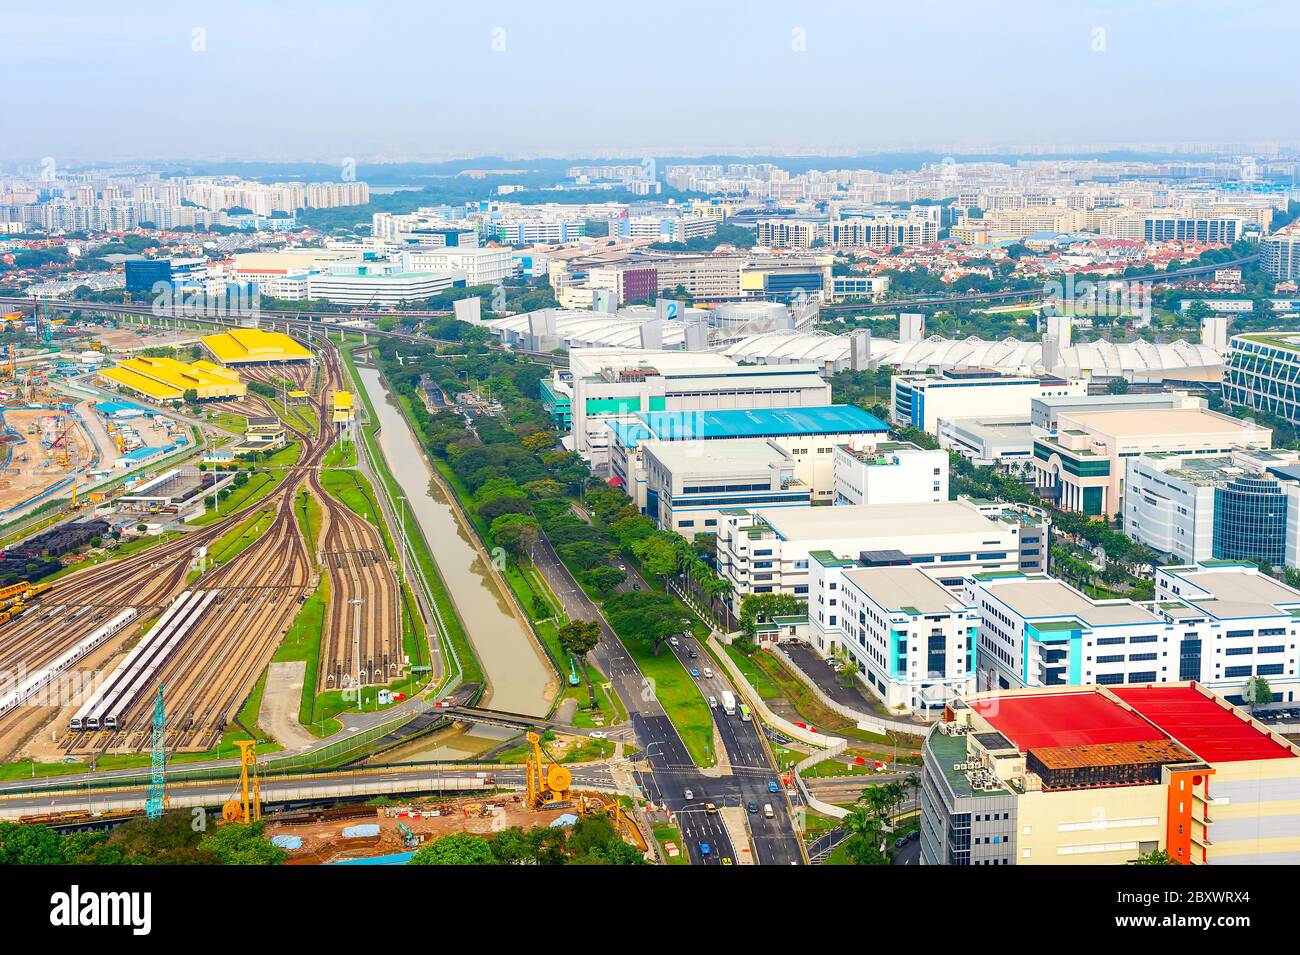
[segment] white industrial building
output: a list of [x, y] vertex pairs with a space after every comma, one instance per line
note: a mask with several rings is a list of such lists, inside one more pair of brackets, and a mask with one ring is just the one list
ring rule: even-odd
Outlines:
[[830, 385], [821, 378], [815, 368], [781, 368], [743, 367], [728, 359], [709, 353], [612, 349], [574, 349], [569, 356], [569, 369], [557, 371], [543, 389], [543, 400], [554, 417], [561, 420], [566, 412], [571, 426], [573, 447], [589, 461], [598, 474], [606, 474], [611, 434], [607, 423], [630, 418], [640, 412], [692, 413], [705, 411], [819, 407], [830, 404]]
[[512, 250], [508, 248], [490, 247], [468, 247], [451, 246], [447, 247], [405, 251], [401, 255], [401, 261], [404, 272], [464, 273], [467, 284], [472, 286], [500, 283], [512, 275], [514, 270]]
[[608, 451], [610, 482], [636, 489], [646, 482], [646, 463], [640, 444], [648, 438], [681, 444], [684, 448], [711, 448], [714, 454], [723, 455], [730, 446], [740, 448], [754, 440], [763, 440], [780, 449], [793, 462], [793, 476], [808, 488], [813, 502], [830, 504], [834, 496], [834, 450], [837, 445], [849, 443], [867, 449], [887, 435], [888, 427], [869, 413], [848, 404], [827, 406], [684, 412], [649, 412], [606, 423], [611, 436]]
[[976, 690], [977, 611], [916, 566], [863, 566], [818, 552], [810, 560], [809, 641], [824, 656], [846, 658], [858, 667], [860, 679], [890, 708], [910, 711], [933, 709]]
[[984, 504], [963, 498], [953, 501], [907, 504], [844, 505], [828, 507], [743, 509], [723, 514], [718, 528], [717, 545], [718, 573], [731, 582], [735, 607], [749, 593], [788, 593], [804, 599], [809, 592], [809, 559], [815, 551], [833, 558], [871, 563], [878, 559], [915, 564], [936, 578], [945, 587], [959, 587], [966, 576], [983, 571], [1045, 572], [1049, 543], [1049, 524], [1040, 511], [1006, 505]]
[[875, 442], [866, 446], [848, 444], [835, 446], [833, 465], [834, 501], [836, 505], [899, 504], [948, 501], [950, 461], [947, 451], [923, 449], [909, 442]]
[[1216, 563], [1161, 568], [1156, 575], [1156, 601], [1145, 605], [1127, 599], [1094, 600], [1059, 580], [1043, 576], [992, 574], [971, 576], [965, 587], [965, 601], [976, 609], [979, 620], [978, 664], [981, 688], [1005, 688], [1162, 683], [1195, 680], [1240, 706], [1245, 682], [1253, 676], [1265, 677], [1278, 700], [1295, 701], [1300, 682], [1297, 677], [1300, 593], [1261, 573], [1251, 564]]
[[937, 436], [941, 419], [985, 415], [1029, 415], [1031, 400], [1038, 399], [1087, 395], [1087, 381], [1081, 378], [1067, 380], [1053, 376], [1010, 376], [972, 370], [963, 372], [951, 371], [933, 375], [896, 376], [891, 379], [891, 415], [896, 424], [913, 426]]
[[464, 273], [457, 272], [406, 272], [399, 263], [387, 262], [334, 264], [327, 273], [312, 274], [308, 280], [309, 297], [359, 307], [392, 307], [429, 298], [456, 285], [465, 285]]
[[1021, 474], [1031, 469], [1032, 442], [1030, 419], [1024, 415], [991, 415], [983, 417], [944, 418], [938, 421], [938, 440], [941, 448], [960, 455], [977, 466], [994, 467]]

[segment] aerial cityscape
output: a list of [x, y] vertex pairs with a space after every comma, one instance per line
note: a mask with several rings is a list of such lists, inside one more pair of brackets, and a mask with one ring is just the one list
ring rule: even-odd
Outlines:
[[[948, 3], [876, 10], [710, 10], [573, 7], [563, 28], [538, 7], [456, 12], [417, 5], [354, 6], [286, 4], [162, 5], [127, 24], [107, 6], [14, 4], [5, 74], [12, 104], [0, 146], [0, 863], [17, 865], [319, 866], [352, 880], [361, 866], [532, 865], [877, 867], [907, 892], [905, 866], [1204, 867], [1300, 864], [1300, 142], [1293, 10], [1283, 4], [1014, 4], [997, 25]], [[1189, 109], [1163, 70], [1210, 51], [1241, 71]], [[51, 924], [106, 925], [73, 887]], [[1251, 924], [1224, 899], [1215, 925]]]

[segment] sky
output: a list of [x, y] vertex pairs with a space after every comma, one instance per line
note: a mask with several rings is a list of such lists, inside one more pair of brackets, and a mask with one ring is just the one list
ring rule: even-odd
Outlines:
[[1300, 3], [1290, 0], [869, 0], [588, 2], [584, 0], [463, 2], [400, 0], [188, 0], [2, 0], [0, 34], [8, 37], [0, 64], [0, 162], [51, 157], [64, 163], [139, 159], [276, 160], [421, 160], [484, 155], [637, 156], [697, 152], [790, 153], [1178, 142], [1300, 142], [1300, 74], [1294, 44], [1300, 32]]

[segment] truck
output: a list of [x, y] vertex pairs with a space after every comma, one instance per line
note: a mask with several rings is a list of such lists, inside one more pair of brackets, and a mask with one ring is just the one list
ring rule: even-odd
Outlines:
[[729, 690], [723, 690], [721, 694], [721, 699], [724, 712], [728, 715], [734, 715], [736, 710], [736, 699], [734, 693]]

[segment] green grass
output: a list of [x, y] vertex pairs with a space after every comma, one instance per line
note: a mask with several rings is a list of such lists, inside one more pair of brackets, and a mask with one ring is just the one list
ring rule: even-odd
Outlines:
[[758, 694], [761, 699], [766, 700], [781, 696], [783, 692], [766, 674], [755, 665], [749, 656], [728, 644], [723, 644], [723, 650], [745, 677]]
[[290, 467], [297, 463], [302, 451], [302, 445], [297, 441], [290, 441], [282, 448], [277, 450], [262, 462], [263, 466], [273, 468], [285, 468]]
[[263, 531], [276, 516], [273, 508], [263, 508], [247, 519], [242, 521], [234, 528], [224, 534], [208, 548], [209, 557], [219, 565], [225, 564], [241, 553], [262, 537]]
[[259, 472], [251, 474], [246, 484], [238, 488], [232, 487], [229, 497], [220, 502], [220, 509], [213, 508], [188, 523], [192, 526], [204, 526], [219, 522], [234, 513], [252, 505], [269, 494], [282, 481], [282, 476]]
[[639, 641], [626, 641], [624, 645], [647, 679], [651, 680], [655, 695], [680, 734], [694, 762], [700, 767], [713, 766], [717, 759], [713, 749], [713, 718], [707, 703], [698, 686], [674, 654], [665, 648], [657, 658], [646, 645]]
[[357, 453], [355, 441], [337, 441], [325, 455], [322, 461], [322, 466], [326, 468], [351, 468], [357, 466]]
[[[608, 740], [595, 740], [577, 736], [568, 738], [572, 741], [557, 761], [564, 764], [598, 761], [608, 759], [613, 755], [616, 744]], [[496, 762], [511, 765], [524, 763], [531, 748], [528, 744], [524, 743], [507, 749], [498, 754]], [[549, 747], [553, 752], [556, 748], [552, 743]]]
[[[667, 865], [690, 865], [690, 860], [681, 833], [676, 827], [669, 825], [661, 825], [654, 828], [653, 833], [656, 840], [659, 844], [664, 858]], [[669, 856], [664, 845], [667, 841], [675, 844], [678, 850], [678, 855], [674, 857]]]
[[295, 500], [295, 515], [307, 545], [308, 552], [314, 561], [317, 548], [317, 534], [321, 526], [321, 507], [315, 496], [305, 491], [299, 492]]
[[244, 416], [229, 412], [209, 414], [209, 421], [214, 425], [227, 431], [242, 435], [246, 433], [247, 427], [247, 421]]
[[827, 778], [845, 776], [873, 775], [874, 771], [870, 766], [860, 765], [855, 763], [847, 764], [834, 759], [830, 759], [816, 764], [800, 774], [806, 778]]

